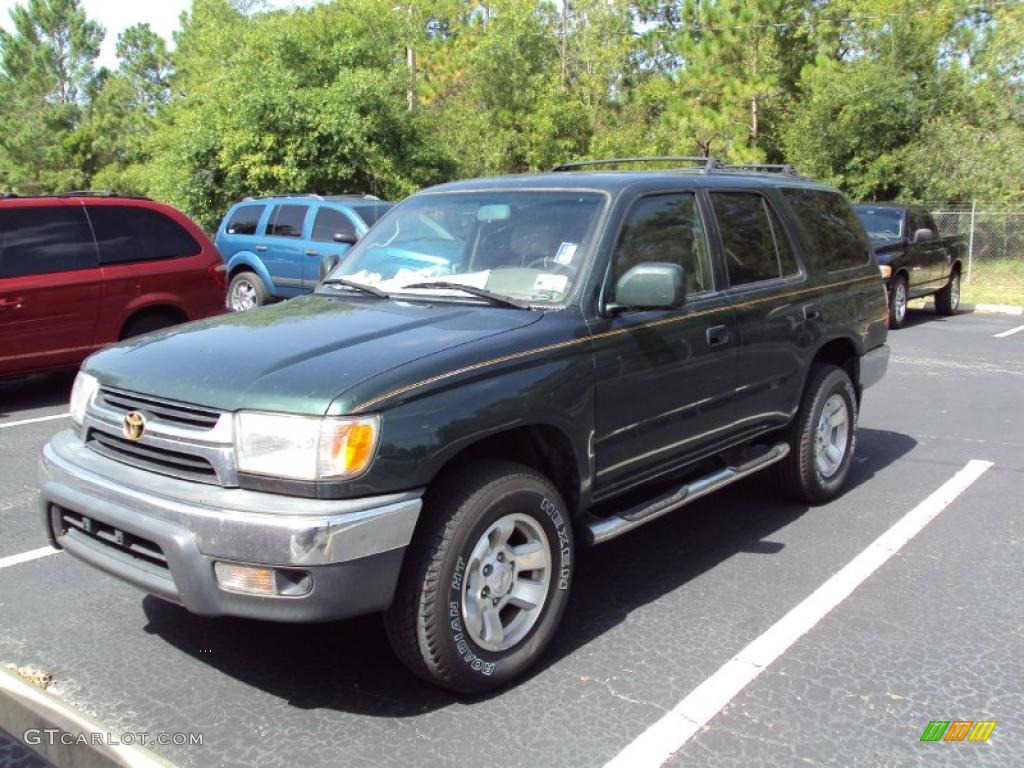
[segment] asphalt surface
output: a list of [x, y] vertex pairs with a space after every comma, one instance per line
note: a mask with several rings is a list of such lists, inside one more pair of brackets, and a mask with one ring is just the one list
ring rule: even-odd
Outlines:
[[[558, 638], [535, 674], [515, 687], [481, 699], [456, 698], [415, 680], [394, 659], [377, 616], [310, 627], [194, 617], [60, 554], [0, 569], [0, 663], [32, 664], [53, 674], [60, 698], [118, 731], [203, 734], [202, 746], [149, 746], [180, 766], [411, 765], [593, 766], [611, 759], [708, 677], [974, 458], [996, 462], [977, 482], [748, 686], [671, 760], [673, 765], [1024, 766], [1024, 589], [1021, 484], [1024, 472], [1024, 332], [998, 340], [992, 336], [1020, 324], [1020, 319], [966, 315], [946, 319], [920, 311], [889, 337], [894, 356], [887, 378], [865, 395], [856, 458], [846, 494], [828, 505], [810, 509], [780, 499], [767, 476], [755, 476], [605, 545], [581, 552], [571, 602]], [[65, 375], [0, 385], [0, 559], [45, 545], [34, 502], [36, 453], [63, 421], [43, 421], [5, 428], [11, 422], [62, 413], [71, 381]], [[986, 743], [919, 742], [930, 720], [998, 720]]]

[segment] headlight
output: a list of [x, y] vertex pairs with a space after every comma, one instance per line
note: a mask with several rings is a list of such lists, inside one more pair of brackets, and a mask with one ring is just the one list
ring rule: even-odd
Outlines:
[[880, 272], [883, 278], [890, 278], [892, 274], [892, 267], [888, 265], [879, 265]]
[[304, 480], [354, 477], [366, 470], [375, 454], [379, 431], [379, 416], [318, 418], [257, 412], [240, 412], [235, 415], [235, 447], [239, 472]]
[[76, 376], [71, 393], [69, 410], [71, 420], [78, 426], [82, 425], [87, 407], [91, 402], [99, 388], [99, 383], [96, 378], [88, 374], [80, 372]]

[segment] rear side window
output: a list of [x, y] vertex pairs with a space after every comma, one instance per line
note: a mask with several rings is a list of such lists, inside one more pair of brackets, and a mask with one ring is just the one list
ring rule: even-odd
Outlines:
[[270, 224], [267, 229], [267, 234], [273, 236], [296, 238], [301, 237], [308, 206], [300, 205], [277, 205], [272, 214]]
[[261, 205], [248, 205], [237, 208], [231, 217], [225, 229], [227, 234], [232, 235], [255, 235], [259, 222], [264, 210], [265, 206]]
[[389, 203], [374, 203], [366, 205], [353, 206], [353, 209], [356, 213], [364, 222], [369, 227], [373, 226], [380, 217], [394, 206]]
[[827, 271], [833, 272], [869, 264], [871, 249], [863, 227], [847, 200], [837, 193], [814, 190], [790, 188], [781, 191], [793, 209], [814, 250], [818, 262]]
[[678, 264], [685, 269], [688, 294], [713, 290], [708, 246], [694, 193], [658, 195], [641, 199], [630, 210], [615, 253], [614, 278], [616, 282], [633, 266], [647, 262], [665, 262]]
[[312, 239], [319, 242], [334, 242], [334, 234], [345, 234], [355, 236], [356, 231], [353, 223], [343, 212], [321, 206], [317, 212], [313, 228]]
[[85, 214], [81, 206], [62, 206], [16, 207], [0, 209], [0, 277], [14, 277], [94, 268], [98, 266], [96, 249]]
[[160, 212], [144, 207], [113, 205], [87, 205], [86, 209], [89, 215], [99, 248], [100, 263], [106, 265], [173, 258], [195, 255], [201, 253], [201, 246], [189, 233], [176, 222]]
[[711, 196], [721, 236], [731, 286], [761, 282], [798, 274], [799, 270], [793, 251], [779, 219], [763, 196], [755, 193], [737, 192], [714, 192]]

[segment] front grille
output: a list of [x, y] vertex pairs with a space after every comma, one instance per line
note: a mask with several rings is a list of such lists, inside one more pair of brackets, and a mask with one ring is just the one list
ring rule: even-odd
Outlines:
[[221, 415], [219, 411], [198, 406], [174, 402], [104, 387], [100, 389], [99, 397], [106, 406], [120, 411], [141, 411], [161, 421], [192, 428], [211, 429], [216, 425]]
[[87, 431], [86, 444], [95, 451], [106, 457], [127, 464], [177, 478], [218, 485], [218, 476], [212, 464], [204, 457], [132, 441], [94, 428]]
[[58, 536], [74, 529], [92, 540], [130, 557], [140, 563], [169, 572], [168, 562], [159, 545], [154, 542], [119, 529], [65, 508], [53, 505], [52, 511], [59, 521], [59, 526], [62, 530], [57, 531]]

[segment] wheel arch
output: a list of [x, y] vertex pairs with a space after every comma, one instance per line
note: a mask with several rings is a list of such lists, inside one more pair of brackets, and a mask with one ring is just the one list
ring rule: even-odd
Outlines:
[[473, 461], [481, 459], [494, 459], [516, 462], [532, 468], [544, 475], [555, 485], [571, 513], [579, 512], [582, 488], [579, 457], [568, 434], [558, 426], [546, 423], [533, 423], [496, 431], [461, 447], [456, 453], [444, 459], [429, 485], [433, 486]]
[[118, 339], [123, 341], [126, 337], [126, 332], [132, 324], [144, 318], [152, 316], [166, 317], [172, 320], [172, 325], [187, 322], [190, 318], [182, 307], [172, 302], [158, 300], [151, 303], [131, 307], [121, 323], [118, 334]]
[[253, 272], [260, 278], [269, 293], [273, 294], [274, 284], [268, 271], [260, 259], [250, 252], [241, 251], [235, 254], [227, 263], [228, 283], [238, 274], [245, 271]]
[[801, 403], [806, 393], [811, 370], [815, 364], [832, 364], [845, 370], [850, 377], [858, 396], [858, 406], [862, 391], [860, 384], [860, 347], [852, 337], [846, 336], [837, 336], [826, 340], [818, 346], [810, 361], [801, 393]]

